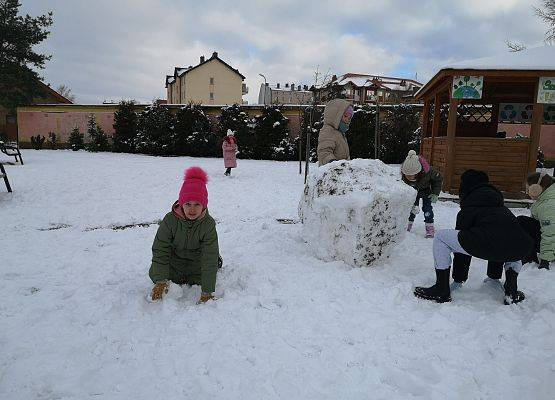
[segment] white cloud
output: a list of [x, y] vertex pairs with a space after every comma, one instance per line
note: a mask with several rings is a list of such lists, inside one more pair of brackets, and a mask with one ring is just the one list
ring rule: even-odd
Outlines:
[[261, 72], [272, 82], [312, 83], [315, 68], [337, 74], [352, 72], [376, 74], [403, 74], [412, 78], [417, 71], [420, 80], [427, 80], [446, 62], [480, 57], [507, 50], [504, 41], [508, 39], [529, 43], [541, 41], [546, 28], [534, 15], [531, 2], [524, 0], [472, 0], [460, 2], [398, 0], [386, 2], [361, 0], [339, 1], [328, 0], [320, 1], [276, 0], [260, 2], [241, 0], [231, 1], [213, 0], [208, 8], [205, 2], [168, 0], [159, 1], [99, 0], [95, 2], [54, 0], [47, 2], [28, 0], [22, 7], [22, 11], [37, 15], [52, 8], [55, 20], [51, 35], [41, 48], [54, 55], [41, 75], [54, 86], [64, 83], [69, 85], [80, 101], [99, 102], [105, 99], [133, 98], [147, 100], [165, 96], [164, 76], [173, 72], [173, 67], [197, 64], [200, 55], [210, 56], [213, 50], [245, 76], [251, 92], [245, 97], [251, 102], [257, 98]]

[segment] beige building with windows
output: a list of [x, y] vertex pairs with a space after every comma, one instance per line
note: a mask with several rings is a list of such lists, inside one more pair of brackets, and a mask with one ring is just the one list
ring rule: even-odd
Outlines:
[[173, 75], [166, 76], [167, 104], [180, 104], [195, 103], [219, 105], [243, 104], [242, 96], [248, 93], [248, 89], [243, 82], [245, 78], [241, 73], [219, 58], [217, 52], [214, 52], [210, 58], [206, 59], [201, 55], [199, 65], [186, 67], [175, 67]]

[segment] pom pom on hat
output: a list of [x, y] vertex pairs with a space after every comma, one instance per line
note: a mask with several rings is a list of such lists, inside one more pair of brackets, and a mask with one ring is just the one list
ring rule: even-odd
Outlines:
[[408, 154], [401, 167], [401, 172], [405, 175], [416, 175], [421, 172], [422, 168], [422, 163], [421, 165], [420, 158], [414, 150], [409, 150]]
[[227, 133], [226, 135], [229, 136], [234, 136], [234, 130], [233, 132], [230, 128], [229, 130], [228, 128]]
[[196, 201], [203, 205], [204, 208], [207, 208], [208, 202], [208, 193], [206, 187], [208, 181], [208, 177], [205, 171], [199, 167], [191, 167], [186, 170], [184, 176], [184, 181], [180, 190], [178, 202], [180, 206], [190, 201]]

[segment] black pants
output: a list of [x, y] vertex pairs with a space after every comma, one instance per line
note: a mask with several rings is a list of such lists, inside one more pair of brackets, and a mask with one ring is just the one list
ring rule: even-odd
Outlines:
[[533, 218], [525, 216], [518, 216], [517, 219], [521, 228], [533, 239], [534, 246], [529, 255], [522, 260], [523, 264], [531, 262], [538, 262], [538, 258], [536, 254], [540, 252], [541, 232], [541, 227], [539, 221]]
[[[518, 216], [517, 219], [521, 228], [534, 240], [534, 247], [528, 255], [522, 259], [522, 263], [525, 264], [531, 262], [538, 262], [537, 253], [539, 252], [541, 237], [541, 228], [538, 220], [526, 216]], [[468, 278], [469, 268], [471, 261], [471, 256], [459, 253], [454, 253], [452, 275], [454, 281], [459, 282], [465, 282]], [[488, 261], [487, 276], [493, 279], [501, 279], [503, 270], [504, 262]]]

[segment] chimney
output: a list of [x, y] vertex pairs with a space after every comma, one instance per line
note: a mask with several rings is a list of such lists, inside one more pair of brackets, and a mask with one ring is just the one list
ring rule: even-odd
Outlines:
[[332, 76], [332, 80], [331, 81], [333, 82], [337, 80], [337, 76], [335, 74]]
[[294, 91], [295, 89], [295, 85], [293, 82], [291, 85], [291, 90]]
[[200, 63], [204, 63], [205, 59], [204, 55], [202, 56], [200, 56]]
[[276, 88], [279, 89], [280, 89], [280, 83], [277, 83], [277, 84]]
[[218, 52], [213, 52], [212, 57], [213, 58], [217, 58], [218, 56]]
[[289, 88], [289, 83], [286, 83], [285, 86], [285, 88]]
[[308, 85], [304, 85], [303, 88], [306, 92], [308, 89]]

